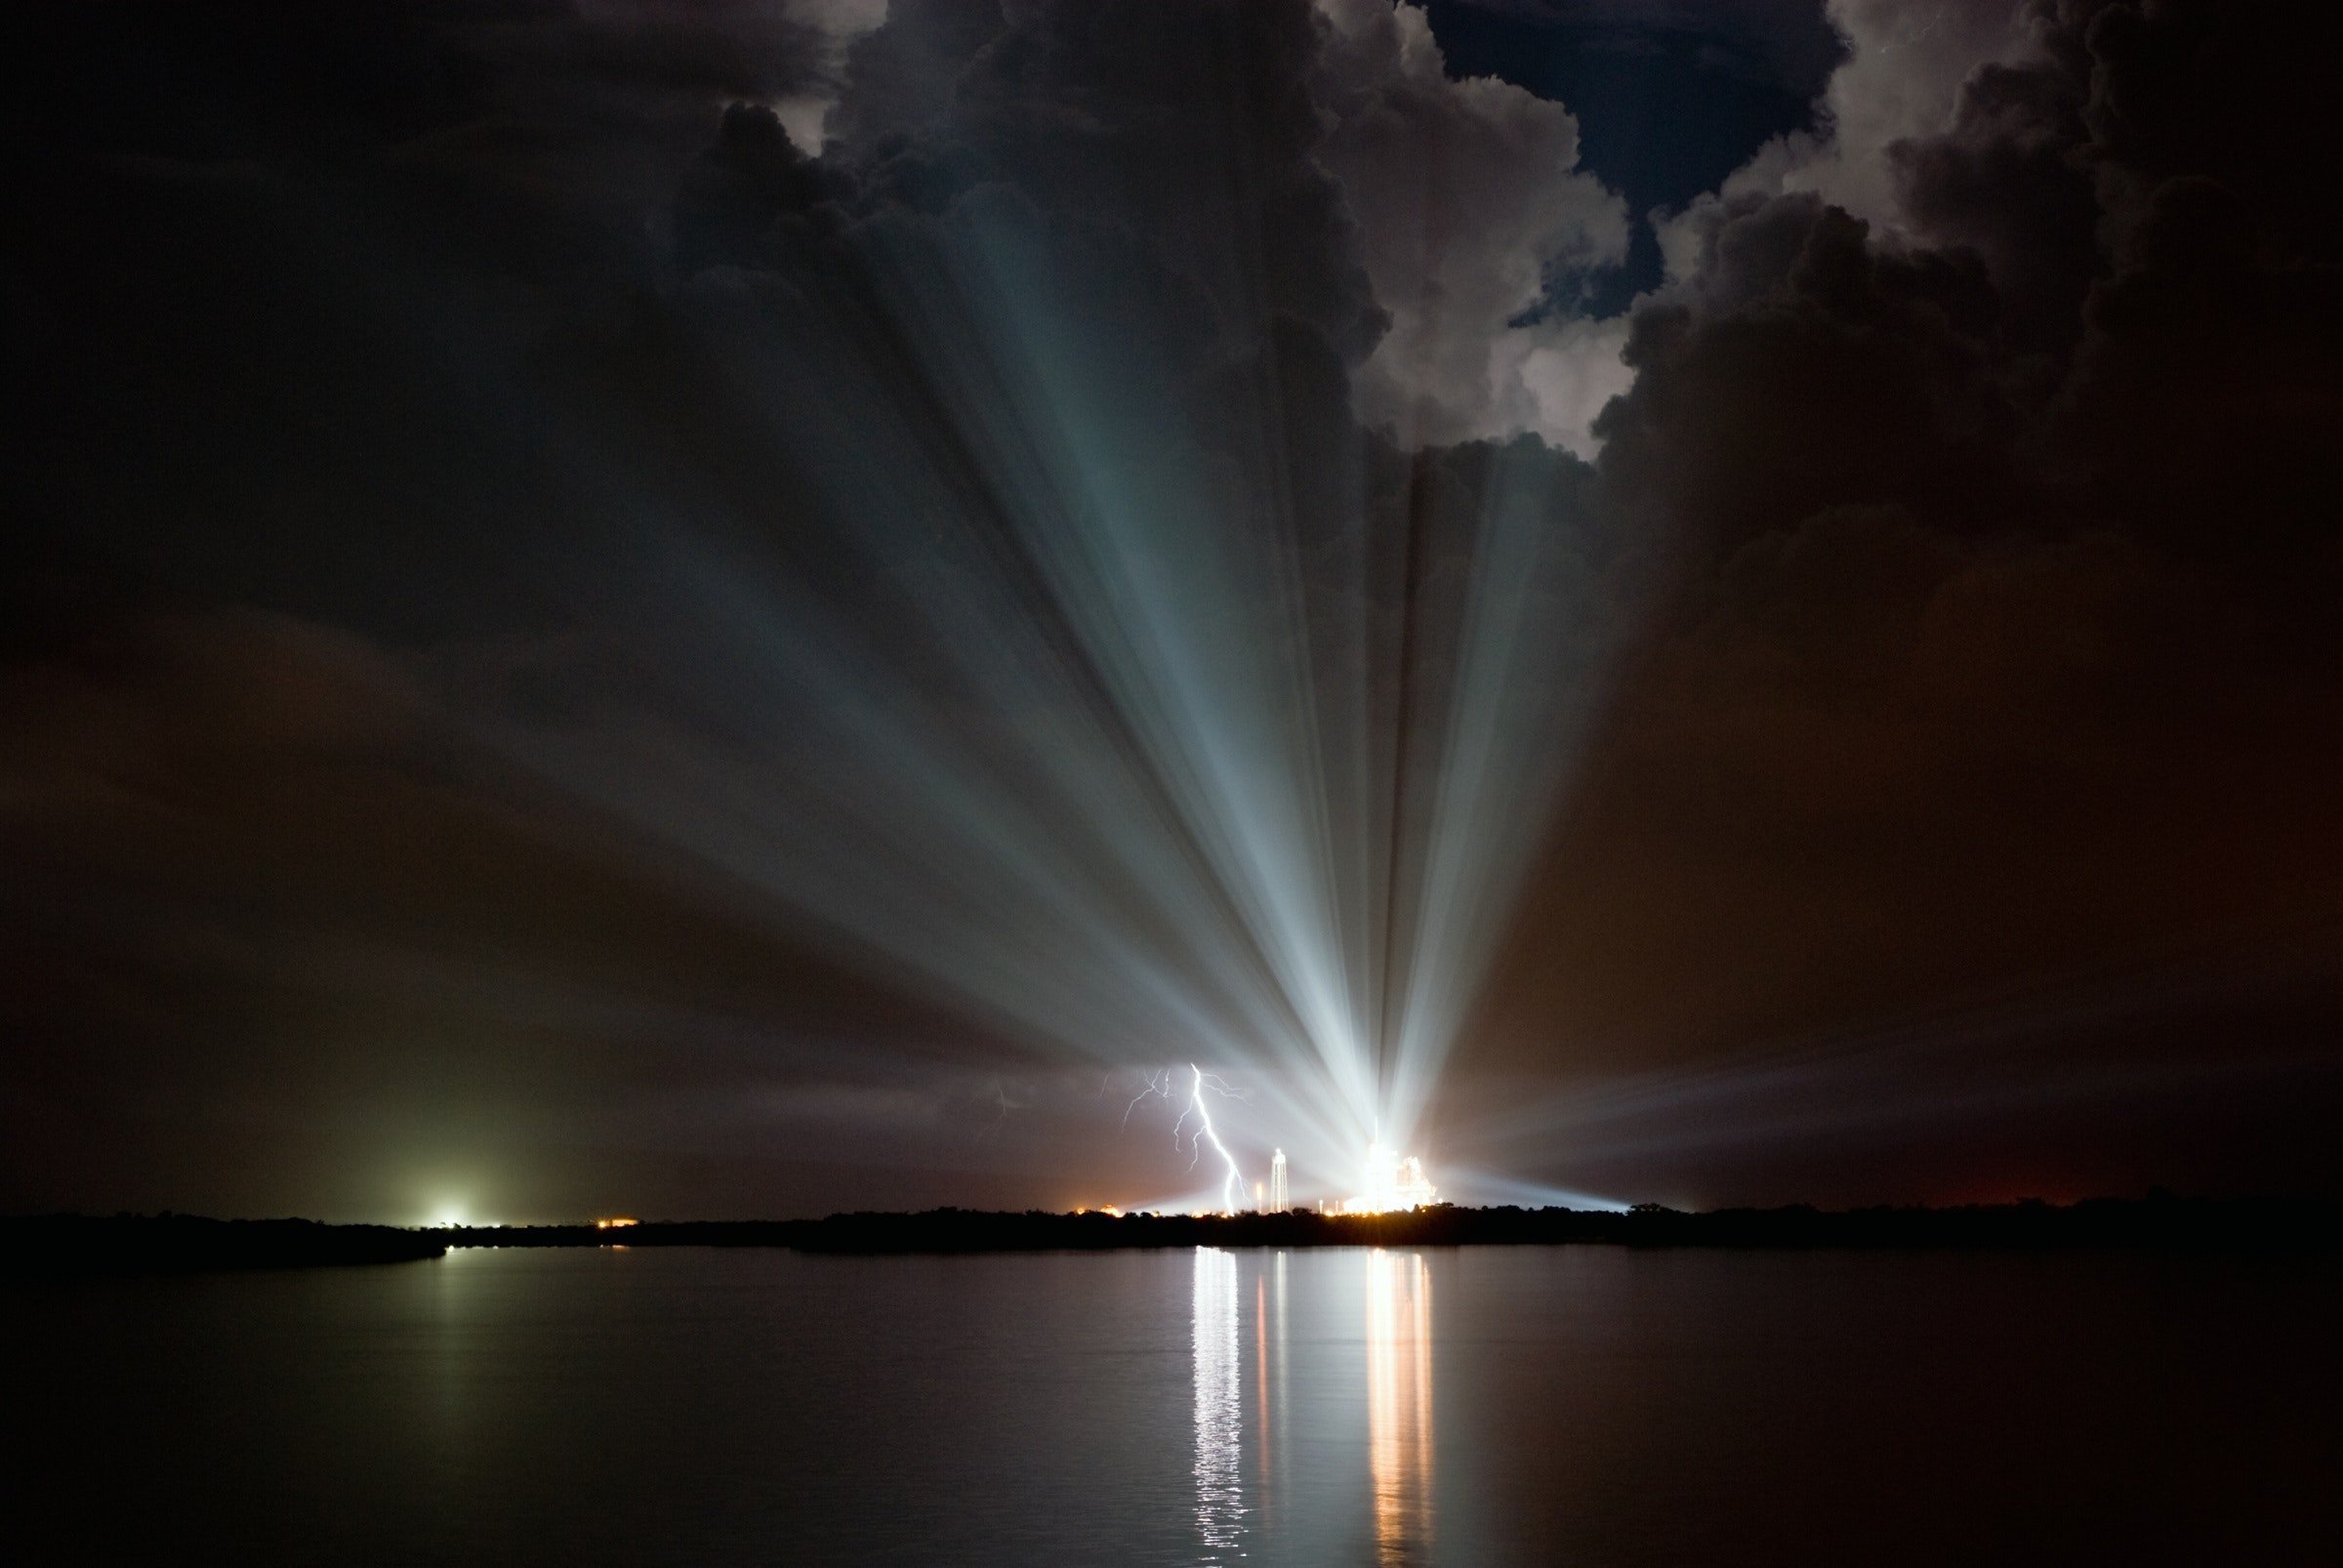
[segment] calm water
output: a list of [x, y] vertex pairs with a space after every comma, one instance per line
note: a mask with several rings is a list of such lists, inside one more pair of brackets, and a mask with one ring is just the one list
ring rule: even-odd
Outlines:
[[271, 1562], [1571, 1563], [2252, 1562], [2343, 1560], [2342, 1285], [2332, 1264], [2093, 1257], [1782, 1255], [1529, 1248], [832, 1259], [758, 1251], [465, 1252], [432, 1264], [0, 1291], [8, 1356], [9, 1559], [93, 1562], [131, 1555]]

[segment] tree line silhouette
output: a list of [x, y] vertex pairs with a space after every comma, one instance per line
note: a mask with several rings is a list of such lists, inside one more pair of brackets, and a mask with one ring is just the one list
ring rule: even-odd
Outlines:
[[1815, 1248], [2058, 1251], [2101, 1249], [2270, 1253], [2343, 1252], [2343, 1203], [2302, 1199], [2196, 1199], [2158, 1191], [2143, 1199], [2097, 1198], [2061, 1206], [2035, 1200], [2000, 1205], [1820, 1210], [1807, 1206], [1687, 1213], [1646, 1203], [1625, 1212], [1442, 1205], [1383, 1215], [1339, 1216], [1301, 1211], [1219, 1215], [1002, 1213], [946, 1208], [915, 1213], [852, 1213], [802, 1220], [645, 1221], [615, 1232], [593, 1223], [409, 1228], [329, 1224], [304, 1219], [226, 1220], [181, 1215], [0, 1218], [0, 1277], [157, 1273], [401, 1261], [440, 1257], [451, 1247], [781, 1247], [808, 1253], [850, 1255], [1191, 1248], [1396, 1247], [1562, 1244], [1758, 1249]]

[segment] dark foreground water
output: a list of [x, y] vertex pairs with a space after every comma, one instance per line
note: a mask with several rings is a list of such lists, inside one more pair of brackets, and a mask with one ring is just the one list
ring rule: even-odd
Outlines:
[[5, 1561], [995, 1563], [1001, 1564], [2343, 1562], [2343, 1283], [2333, 1263], [2111, 1256], [1753, 1254], [1526, 1248], [1417, 1252], [1177, 1253], [837, 1259], [762, 1251], [460, 1252], [439, 1262], [0, 1291], [9, 1493], [0, 1555]]

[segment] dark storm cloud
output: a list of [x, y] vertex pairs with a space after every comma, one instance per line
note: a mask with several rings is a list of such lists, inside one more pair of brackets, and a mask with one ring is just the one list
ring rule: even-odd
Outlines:
[[[1001, 306], [1071, 363], [1130, 497], [1202, 474], [1230, 537], [1292, 538], [1324, 668], [1354, 612], [1385, 654], [1343, 677], [1387, 706], [1408, 588], [1417, 686], [1444, 687], [1492, 512], [1531, 496], [1583, 569], [1531, 618], [1604, 649], [1634, 628], [1619, 682], [1554, 692], [1552, 715], [1606, 701], [1591, 741], [1558, 721], [1541, 763], [1574, 772], [1459, 1067], [1455, 1132], [1501, 1097], [1519, 1174], [1587, 1177], [1692, 1201], [1788, 1196], [1847, 1150], [1843, 1197], [1938, 1196], [1981, 1107], [2154, 1079], [2250, 1127], [2281, 1125], [2221, 1073], [2262, 1048], [2217, 1022], [2281, 1015], [2284, 1057], [2316, 1057], [2339, 914], [2336, 766], [2343, 229], [2306, 154], [2339, 144], [2317, 18], [2186, 3], [1832, 7], [1863, 90], [1679, 223], [1677, 271], [1621, 326], [1633, 386], [1601, 416], [1596, 465], [1526, 440], [1413, 449], [1353, 414], [1418, 287], [1471, 299], [1398, 390], [1443, 403], [1417, 434], [1560, 429], [1523, 404], [1529, 351], [1597, 360], [1565, 312], [1517, 342], [1511, 280], [1601, 262], [1622, 178], [1576, 167], [1599, 110], [1442, 77], [1415, 13], [1232, 0], [1113, 5], [899, 0], [876, 31], [786, 6], [514, 4], [19, 7], [9, 53], [11, 510], [29, 530], [0, 666], [11, 1194], [35, 1202], [375, 1210], [406, 1200], [425, 1165], [478, 1166], [544, 1213], [656, 1191], [680, 1212], [984, 1197], [1054, 1203], [1093, 1090], [1057, 1082], [1011, 1003], [948, 994], [866, 931], [843, 935], [519, 755], [531, 747], [749, 800], [788, 855], [924, 866], [910, 917], [1011, 907], [961, 844], [869, 835], [896, 778], [852, 750], [858, 723], [892, 725], [957, 788], [1044, 810], [1048, 860], [1120, 912], [1129, 890], [1036, 759], [1106, 708], [1012, 523], [1017, 382], [972, 372], [1003, 354]], [[1539, 8], [1588, 36], [1706, 35], [1717, 73], [1809, 99], [1840, 48], [1812, 8], [1631, 6]], [[2282, 1004], [2074, 1022], [2039, 988], [2271, 952], [2296, 967]], [[2092, 1142], [2082, 1186], [2164, 1180], [2172, 1147], [2207, 1181], [2254, 1180], [2252, 1150], [2147, 1132]], [[1442, 231], [1424, 268], [1407, 150], [1438, 138], [1480, 207], [1554, 221]], [[858, 680], [849, 702], [742, 652], [811, 645]], [[1941, 80], [1966, 81], [1941, 126], [1871, 113]], [[1537, 1122], [1544, 1093], [1598, 1099], [1616, 1076], [1633, 1110]], [[1931, 1067], [1853, 1045], [1918, 1016]], [[1965, 1056], [1973, 996], [2026, 1026]], [[691, 569], [739, 588], [734, 601], [676, 593]], [[992, 681], [1047, 669], [1013, 711]], [[1705, 1098], [1671, 1074], [1720, 1068]]]
[[[1254, 319], [1286, 316], [1312, 326], [1351, 361], [1372, 349], [1381, 320], [1348, 243], [1350, 222], [1337, 186], [1314, 161], [1323, 130], [1307, 87], [1323, 25], [1307, 5], [1281, 3], [1253, 6], [1168, 4], [1110, 9], [1065, 4], [1010, 7], [1016, 18], [960, 64], [955, 58], [972, 37], [964, 6], [913, 6], [852, 54], [838, 115], [846, 127], [881, 130], [870, 177], [878, 188], [924, 206], [936, 194], [902, 164], [949, 170], [965, 183], [1004, 181], [1064, 224], [1129, 231], [1157, 267], [1187, 277], [1213, 311], [1212, 327], [1250, 332]], [[895, 103], [906, 68], [896, 61], [908, 48], [952, 69], [948, 92], [925, 88]]]
[[568, 498], [536, 468], [548, 346], [622, 316], [662, 266], [668, 202], [724, 103], [743, 93], [821, 89], [827, 67], [816, 36], [766, 5], [398, 5], [350, 2], [310, 7], [81, 5], [12, 8], [7, 96], [16, 181], [6, 276], [19, 443], [45, 458], [9, 477], [12, 509], [61, 548], [162, 575], [182, 587], [396, 631], [494, 625], [508, 615], [495, 537], [557, 523]]
[[[1875, 233], [1813, 196], [1742, 196], [1695, 212], [1699, 253], [1682, 284], [1639, 314], [1629, 352], [1638, 387], [1606, 416], [1607, 468], [1636, 497], [1706, 534], [1783, 526], [1826, 504], [1901, 502], [1941, 522], [2139, 527], [2199, 516], [2201, 544], [2286, 540], [2315, 547], [2313, 525], [2334, 497], [2330, 432], [2337, 241], [2326, 202], [2238, 149], [2273, 159], [2317, 138], [2167, 135], [2156, 115], [2265, 126], [2262, 105], [2318, 99], [2283, 45], [2298, 29], [2223, 17], [2176, 7], [2040, 7], [2030, 14], [2042, 58], [1985, 66], [1968, 82], [1950, 131], [1889, 147], [1912, 240]], [[2186, 70], [2131, 40], [2141, 31], [2204, 38]], [[2240, 76], [2240, 59], [2267, 62], [2251, 79]]]
[[[2203, 6], [2034, 6], [2035, 51], [1972, 74], [1948, 130], [1887, 148], [1909, 231], [1885, 235], [1810, 194], [1734, 197], [1697, 213], [1698, 260], [1637, 316], [1627, 351], [1636, 385], [1605, 413], [1602, 472], [1622, 502], [1675, 541], [1677, 587], [1664, 598], [1522, 931], [1520, 1018], [1573, 1019], [1589, 1052], [1653, 1052], [1671, 1029], [1694, 1056], [1721, 1037], [1793, 1036], [1829, 1018], [1879, 1017], [1990, 983], [2282, 948], [2332, 991], [2339, 920], [2331, 778], [2343, 697], [2331, 610], [2337, 579], [2340, 254], [2315, 184], [2279, 176], [2288, 149], [2317, 144], [2304, 16]], [[2244, 1070], [2270, 1042], [2248, 1027], [2200, 1049]], [[2122, 1055], [2125, 1031], [2089, 1031], [2041, 1051]]]
[[825, 35], [762, 0], [656, 0], [586, 6], [548, 0], [403, 4], [333, 0], [293, 10], [264, 5], [36, 5], [15, 8], [11, 121], [36, 177], [90, 172], [119, 160], [272, 169], [286, 176], [383, 181], [383, 195], [524, 202], [539, 211], [663, 199], [677, 163], [703, 142], [711, 106], [734, 98], [767, 102], [824, 88], [830, 68]]
[[[587, 1179], [630, 1146], [669, 1100], [747, 1095], [782, 1076], [807, 1086], [865, 1083], [873, 1051], [915, 1061], [939, 1033], [966, 1043], [982, 1031], [860, 978], [800, 942], [778, 941], [764, 917], [609, 821], [503, 765], [468, 739], [451, 715], [482, 700], [449, 683], [521, 685], [550, 659], [522, 650], [447, 649], [421, 662], [322, 624], [259, 612], [117, 604], [80, 612], [0, 671], [0, 852], [11, 870], [0, 913], [7, 927], [5, 1106], [19, 1202], [86, 1203], [73, 1187], [96, 1182], [124, 1202], [160, 1202], [178, 1180], [216, 1205], [282, 1204], [288, 1180], [309, 1189], [308, 1203], [360, 1214], [430, 1176], [433, 1149], [496, 1164], [508, 1193]], [[114, 1151], [118, 1166], [88, 1170], [91, 1148]]]

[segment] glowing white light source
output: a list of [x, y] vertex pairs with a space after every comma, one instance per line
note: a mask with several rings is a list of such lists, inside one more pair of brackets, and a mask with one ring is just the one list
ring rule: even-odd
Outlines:
[[1365, 1170], [1365, 1191], [1342, 1202], [1341, 1213], [1356, 1215], [1397, 1212], [1428, 1206], [1436, 1201], [1437, 1190], [1424, 1175], [1419, 1158], [1413, 1156], [1400, 1157], [1377, 1141], [1369, 1144]]

